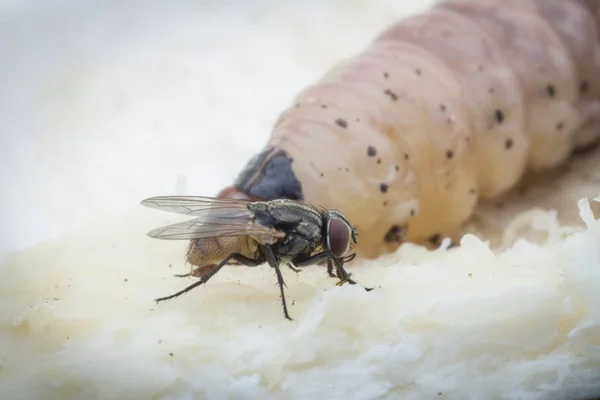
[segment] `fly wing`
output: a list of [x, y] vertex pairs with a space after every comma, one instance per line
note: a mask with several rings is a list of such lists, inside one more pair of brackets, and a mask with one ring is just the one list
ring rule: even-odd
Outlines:
[[233, 199], [217, 199], [208, 197], [182, 196], [164, 196], [151, 198], [142, 201], [141, 204], [148, 207], [182, 214], [198, 216], [191, 220], [158, 228], [149, 232], [148, 236], [155, 238], [169, 240], [187, 240], [216, 237], [251, 236], [260, 237], [262, 241], [274, 241], [285, 236], [283, 232], [261, 224], [257, 221], [253, 212], [248, 209], [246, 201]]
[[165, 211], [188, 215], [201, 215], [207, 212], [216, 210], [227, 211], [231, 213], [238, 212], [248, 212], [248, 202], [244, 200], [206, 197], [202, 196], [159, 196], [146, 199], [141, 202], [141, 205], [148, 207]]

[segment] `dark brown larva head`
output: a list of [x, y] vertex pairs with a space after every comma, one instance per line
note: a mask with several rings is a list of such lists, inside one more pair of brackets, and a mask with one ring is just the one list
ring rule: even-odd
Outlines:
[[291, 167], [292, 159], [288, 156], [284, 150], [271, 147], [267, 147], [261, 152], [249, 160], [244, 168], [235, 180], [234, 185], [227, 187], [219, 192], [216, 197], [255, 201], [266, 201], [280, 199], [303, 200], [302, 187]]
[[336, 257], [344, 257], [348, 255], [351, 249], [351, 244], [357, 244], [357, 237], [356, 230], [343, 214], [331, 210], [324, 213], [324, 221], [325, 233], [324, 231], [325, 244], [328, 250]]
[[266, 201], [278, 199], [303, 200], [302, 186], [300, 182], [297, 178], [292, 168], [292, 158], [282, 149], [268, 146], [250, 159], [247, 163], [236, 179], [232, 188], [226, 188], [219, 193], [218, 197], [224, 197], [251, 200], [261, 200]]

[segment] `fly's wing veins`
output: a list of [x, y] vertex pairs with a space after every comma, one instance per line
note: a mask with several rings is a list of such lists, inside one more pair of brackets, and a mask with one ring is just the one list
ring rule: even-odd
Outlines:
[[148, 236], [159, 239], [172, 240], [188, 240], [215, 237], [253, 236], [270, 237], [275, 241], [286, 236], [283, 232], [263, 225], [256, 221], [254, 213], [247, 208], [248, 201], [233, 199], [220, 199], [198, 196], [162, 196], [142, 200], [141, 205], [152, 208], [181, 214], [198, 216], [191, 220], [157, 228], [149, 232]]

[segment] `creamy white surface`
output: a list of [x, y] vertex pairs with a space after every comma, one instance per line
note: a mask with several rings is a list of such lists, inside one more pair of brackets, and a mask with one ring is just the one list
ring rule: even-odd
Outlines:
[[[315, 79], [337, 61], [356, 52], [389, 23], [432, 2], [377, 1], [279, 2], [263, 0], [251, 2], [232, 1], [122, 2], [5, 2], [0, 5], [0, 157], [3, 194], [0, 275], [0, 399], [187, 398], [415, 398], [540, 398], [600, 394], [600, 225], [581, 202], [588, 229], [564, 238], [553, 215], [541, 214], [542, 230], [552, 233], [545, 245], [517, 242], [513, 248], [493, 254], [480, 239], [467, 235], [459, 249], [430, 252], [409, 245], [377, 261], [356, 263], [352, 270], [359, 283], [380, 288], [368, 293], [357, 287], [335, 287], [323, 271], [314, 268], [297, 275], [285, 269], [292, 322], [283, 319], [273, 273], [267, 268], [225, 268], [210, 284], [176, 300], [157, 306], [152, 301], [192, 282], [171, 277], [187, 270], [183, 262], [185, 244], [151, 240], [144, 234], [155, 226], [182, 218], [139, 207], [141, 198], [164, 194], [214, 194], [231, 181], [250, 155], [262, 146], [277, 115], [301, 87]], [[571, 196], [560, 203], [579, 222], [577, 199]]]

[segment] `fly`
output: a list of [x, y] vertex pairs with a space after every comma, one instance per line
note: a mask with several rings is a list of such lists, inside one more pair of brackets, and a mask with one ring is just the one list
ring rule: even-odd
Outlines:
[[287, 307], [284, 290], [285, 285], [280, 266], [284, 264], [298, 273], [302, 267], [327, 264], [328, 275], [339, 280], [338, 285], [356, 283], [344, 268], [344, 264], [355, 258], [352, 248], [357, 244], [357, 230], [341, 212], [317, 207], [302, 201], [282, 199], [267, 201], [255, 201], [194, 196], [163, 196], [150, 198], [141, 202], [142, 206], [193, 216], [197, 218], [152, 230], [147, 235], [153, 238], [171, 240], [190, 240], [186, 260], [194, 267], [189, 274], [175, 276], [184, 277], [193, 276], [201, 279], [172, 295], [155, 300], [159, 302], [175, 298], [205, 283], [227, 264], [237, 263], [250, 267], [254, 267], [266, 263], [275, 270], [285, 318], [291, 320]]

